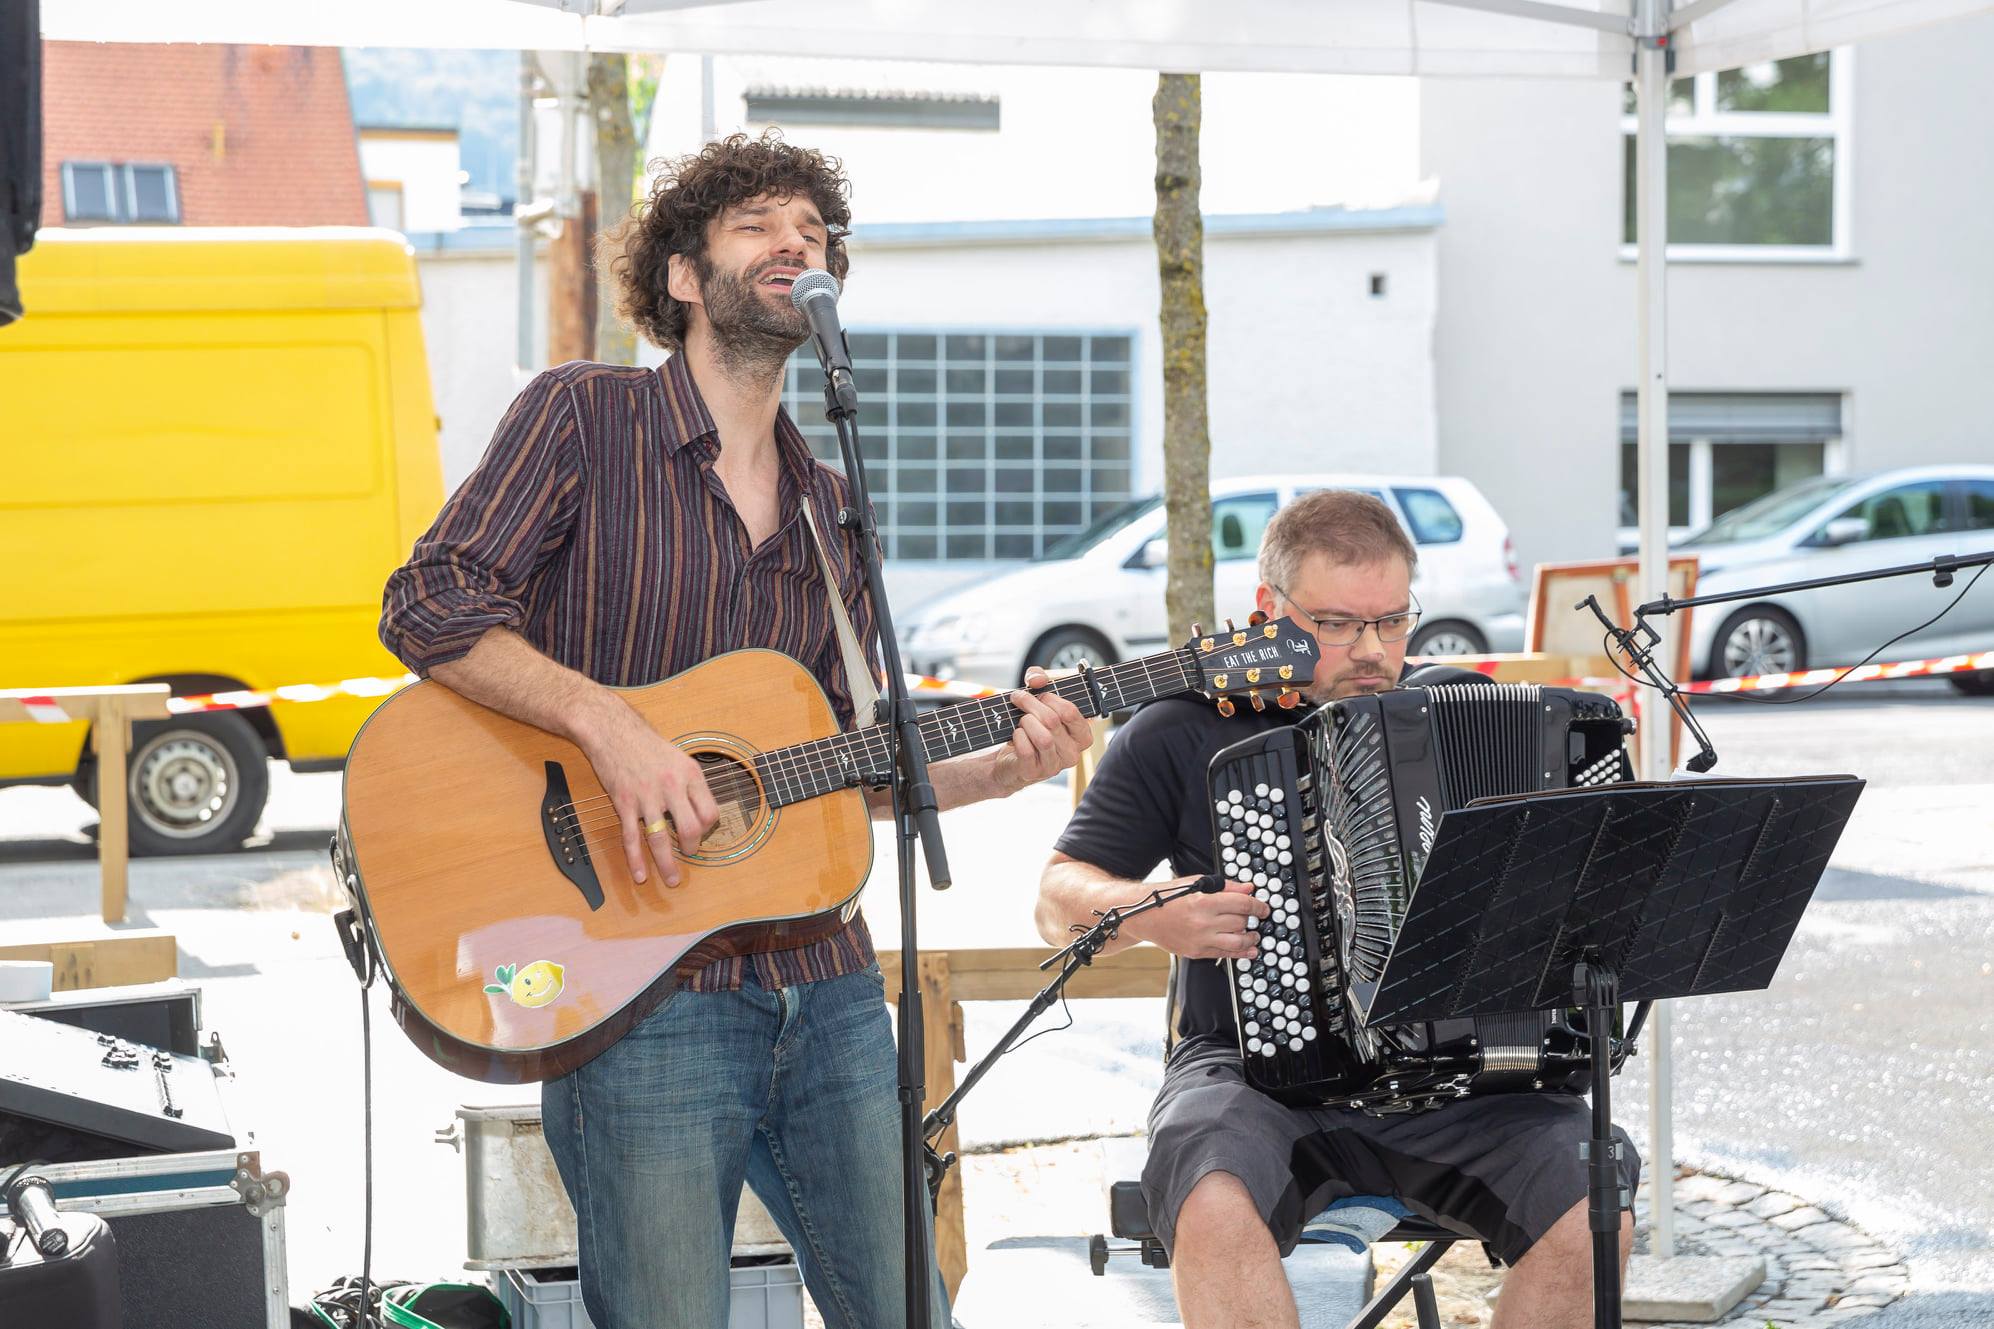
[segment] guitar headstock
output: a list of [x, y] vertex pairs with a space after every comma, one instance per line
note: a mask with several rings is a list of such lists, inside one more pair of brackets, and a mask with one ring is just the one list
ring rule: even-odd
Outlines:
[[1244, 698], [1257, 710], [1264, 710], [1270, 701], [1285, 709], [1301, 704], [1302, 690], [1312, 683], [1318, 648], [1314, 634], [1285, 617], [1274, 620], [1256, 611], [1242, 630], [1227, 620], [1224, 632], [1205, 633], [1195, 624], [1192, 638], [1185, 644], [1200, 678], [1198, 689], [1213, 698], [1222, 714], [1233, 714], [1237, 698]]

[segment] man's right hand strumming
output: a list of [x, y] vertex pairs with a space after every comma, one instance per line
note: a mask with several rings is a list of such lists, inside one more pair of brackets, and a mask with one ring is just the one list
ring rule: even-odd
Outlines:
[[495, 628], [484, 632], [465, 656], [432, 667], [430, 678], [509, 717], [562, 736], [581, 748], [615, 807], [628, 867], [635, 882], [647, 880], [646, 855], [658, 863], [665, 886], [677, 886], [681, 876], [673, 852], [675, 831], [696, 847], [717, 821], [718, 809], [698, 762], [659, 734], [613, 690], [551, 660], [509, 629]]
[[675, 841], [696, 847], [719, 819], [717, 805], [698, 762], [652, 729], [637, 712], [617, 697], [582, 745], [589, 762], [612, 801], [621, 824], [622, 844], [633, 879], [640, 884], [647, 880], [646, 856], [656, 862], [666, 887], [677, 887], [681, 876], [674, 853]]

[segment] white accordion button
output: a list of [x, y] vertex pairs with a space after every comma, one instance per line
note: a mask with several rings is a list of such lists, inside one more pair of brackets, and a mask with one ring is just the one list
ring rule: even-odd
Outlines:
[[1301, 1037], [1306, 1041], [1313, 1041], [1316, 1036], [1316, 1031], [1314, 1025], [1304, 1026]]
[[1284, 801], [1285, 797], [1285, 790], [1279, 787], [1276, 787], [1269, 790], [1266, 796], [1272, 801], [1278, 804]]

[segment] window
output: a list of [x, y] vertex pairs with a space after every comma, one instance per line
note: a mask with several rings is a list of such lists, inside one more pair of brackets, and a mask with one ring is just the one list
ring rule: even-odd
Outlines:
[[404, 228], [404, 189], [401, 181], [367, 181], [367, 201], [370, 225], [398, 231]]
[[1262, 535], [1277, 509], [1274, 494], [1263, 493], [1229, 497], [1214, 501], [1212, 518], [1213, 561], [1220, 562], [1257, 558]]
[[[1849, 53], [1837, 50], [1673, 81], [1666, 114], [1669, 176], [1668, 237], [1671, 253], [1710, 257], [1825, 257], [1848, 252]], [[1633, 244], [1635, 226], [1634, 92], [1626, 89], [1623, 243]]]
[[1994, 481], [1968, 481], [1961, 486], [1964, 521], [1964, 530], [1983, 530], [1994, 529]]
[[1855, 539], [1862, 541], [1883, 540], [1944, 533], [1949, 529], [1944, 510], [1944, 486], [1942, 482], [1928, 482], [1890, 489], [1857, 502], [1839, 513], [1832, 520], [1856, 519], [1865, 523], [1864, 533]]
[[65, 220], [72, 222], [143, 223], [176, 223], [180, 221], [176, 178], [173, 166], [157, 165], [65, 162], [62, 168]]
[[1461, 541], [1463, 534], [1463, 525], [1459, 515], [1446, 497], [1436, 489], [1395, 487], [1393, 491], [1415, 540], [1418, 544], [1446, 544]]
[[[1842, 402], [1839, 394], [1763, 393], [1744, 394], [1676, 393], [1670, 394], [1669, 524], [1681, 531], [1698, 530], [1765, 495], [1841, 469]], [[1622, 393], [1620, 521], [1624, 544], [1636, 526], [1637, 410], [1635, 393]]]
[[[912, 560], [1024, 559], [1042, 555], [1049, 545], [1077, 534], [1130, 499], [1133, 480], [1133, 335], [1047, 332], [963, 333], [893, 330], [853, 332], [849, 338], [861, 400], [861, 442], [878, 521], [888, 558]], [[790, 360], [784, 400], [818, 457], [839, 465], [837, 433], [822, 417], [822, 371], [807, 345]]]

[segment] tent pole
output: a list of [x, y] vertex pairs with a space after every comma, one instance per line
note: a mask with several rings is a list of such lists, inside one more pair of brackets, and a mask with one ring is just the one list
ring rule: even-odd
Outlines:
[[534, 230], [524, 216], [534, 193], [534, 103], [537, 92], [536, 63], [532, 51], [520, 51], [518, 127], [514, 213], [516, 236], [516, 377], [521, 384], [535, 369], [534, 342], [535, 303], [534, 298]]
[[[1636, 138], [1636, 233], [1638, 285], [1637, 492], [1640, 529], [1638, 581], [1644, 600], [1658, 599], [1667, 589], [1669, 504], [1666, 278], [1667, 166], [1665, 119], [1668, 90], [1668, 0], [1638, 0], [1635, 9], [1637, 119]], [[1651, 1063], [1649, 1110], [1651, 1252], [1661, 1260], [1674, 1256], [1672, 1102], [1672, 1002], [1656, 1002], [1648, 1038]], [[1643, 739], [1643, 779], [1666, 780], [1673, 769], [1670, 714], [1657, 698], [1648, 698]], [[1659, 658], [1672, 669], [1679, 627], [1674, 617], [1665, 620]]]

